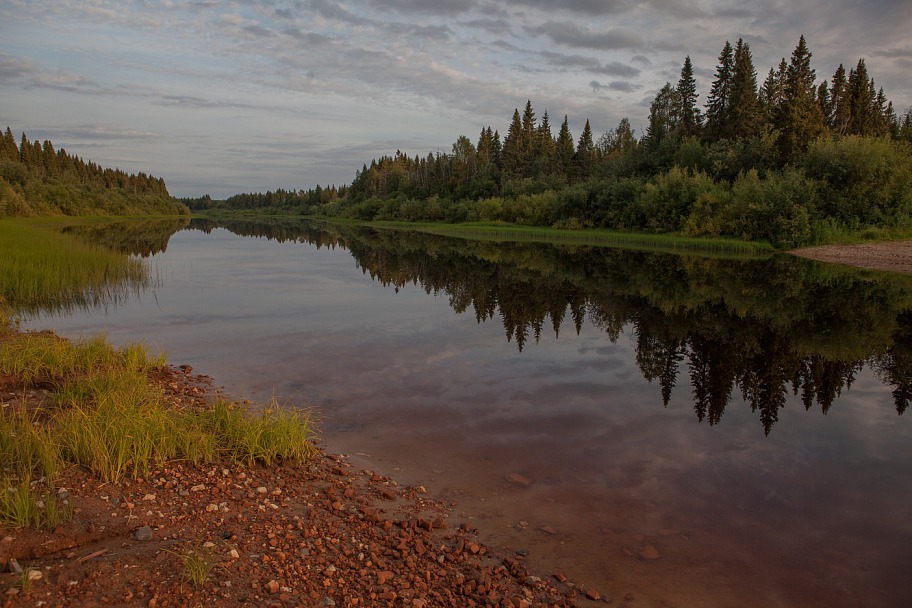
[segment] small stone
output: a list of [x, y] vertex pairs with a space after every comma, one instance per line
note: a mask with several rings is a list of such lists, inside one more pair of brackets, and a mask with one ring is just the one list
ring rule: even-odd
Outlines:
[[134, 540], [142, 542], [150, 541], [152, 538], [152, 531], [151, 527], [147, 526], [142, 526], [133, 532], [132, 536]]
[[206, 512], [210, 512], [217, 511], [219, 510], [219, 506], [217, 504], [211, 503], [206, 507]]
[[29, 581], [35, 581], [39, 580], [43, 578], [43, 574], [40, 570], [36, 569], [29, 569], [27, 577]]
[[336, 606], [336, 602], [331, 598], [327, 597], [325, 597], [321, 600], [320, 604], [321, 606], [325, 606], [330, 607]]
[[517, 472], [513, 472], [505, 476], [505, 479], [509, 482], [515, 485], [522, 487], [528, 487], [534, 482], [529, 478]]
[[585, 596], [590, 600], [597, 601], [601, 600], [600, 594], [594, 589], [589, 589], [585, 592]]
[[234, 559], [238, 559], [239, 557], [239, 552], [235, 549], [231, 549], [228, 553], [230, 557]]
[[553, 527], [546, 525], [539, 527], [539, 530], [547, 534], [552, 536], [557, 534], [557, 532]]
[[156, 497], [154, 494], [148, 493], [150, 494], [146, 494], [143, 498], [144, 501], [153, 501], [157, 498]]
[[660, 558], [661, 556], [660, 552], [652, 545], [646, 545], [640, 553], [641, 559], [646, 560], [652, 560]]
[[383, 585], [393, 578], [394, 573], [390, 571], [380, 571], [377, 575], [378, 581], [378, 585]]
[[266, 494], [268, 491], [266, 487], [265, 486], [261, 486], [256, 489], [257, 493], [262, 494]]
[[553, 578], [554, 578], [559, 582], [563, 583], [567, 581], [567, 577], [561, 572], [556, 572], [558, 573], [553, 574]]
[[280, 584], [274, 580], [270, 580], [265, 586], [266, 591], [271, 594], [277, 594], [280, 590]]

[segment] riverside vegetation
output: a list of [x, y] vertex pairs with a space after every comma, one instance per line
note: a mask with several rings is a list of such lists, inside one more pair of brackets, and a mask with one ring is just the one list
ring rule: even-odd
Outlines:
[[575, 142], [565, 116], [555, 137], [547, 110], [538, 120], [530, 100], [521, 113], [517, 107], [505, 136], [486, 125], [476, 141], [460, 135], [450, 152], [411, 157], [400, 151], [374, 160], [357, 172], [351, 185], [236, 195], [219, 202], [208, 196], [183, 201], [196, 211], [258, 209], [265, 212], [390, 221], [493, 222], [571, 229], [590, 227], [700, 237], [726, 237], [770, 243], [778, 247], [858, 240], [908, 237], [912, 232], [912, 108], [899, 117], [882, 89], [877, 89], [863, 59], [847, 71], [841, 64], [830, 80], [818, 81], [803, 36], [788, 61], [784, 57], [759, 86], [748, 42], [725, 43], [705, 105], [700, 106], [690, 58], [685, 58], [677, 85], [666, 84], [653, 99], [645, 131], [638, 137], [627, 118], [596, 140], [588, 120]]

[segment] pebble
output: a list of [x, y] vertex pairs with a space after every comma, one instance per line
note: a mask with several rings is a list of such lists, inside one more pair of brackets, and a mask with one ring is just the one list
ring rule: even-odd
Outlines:
[[508, 482], [521, 487], [529, 487], [534, 481], [528, 477], [517, 472], [506, 474], [505, 478]]
[[652, 545], [646, 545], [640, 553], [640, 557], [644, 560], [652, 560], [660, 558], [661, 556], [660, 552]]
[[152, 538], [152, 530], [150, 526], [142, 526], [133, 532], [132, 536], [134, 540], [142, 542], [150, 541]]

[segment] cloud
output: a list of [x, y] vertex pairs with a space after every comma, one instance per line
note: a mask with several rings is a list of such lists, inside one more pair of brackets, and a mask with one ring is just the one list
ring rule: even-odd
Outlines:
[[620, 76], [633, 77], [640, 75], [640, 70], [634, 67], [618, 62], [612, 62], [608, 64], [603, 64], [598, 60], [594, 58], [575, 54], [570, 55], [549, 51], [544, 51], [540, 54], [552, 65], [560, 67], [579, 67], [591, 72], [596, 73]]
[[308, 3], [310, 8], [318, 13], [325, 18], [335, 20], [354, 25], [365, 25], [373, 23], [368, 19], [354, 14], [338, 4], [327, 0], [312, 0]]
[[631, 93], [643, 87], [626, 81], [612, 81], [606, 85], [596, 80], [593, 80], [589, 83], [593, 90], [598, 91], [614, 91], [626, 93]]
[[372, 4], [383, 12], [389, 10], [405, 14], [412, 14], [417, 13], [449, 16], [466, 13], [477, 6], [477, 0], [448, 0], [444, 1], [436, 0], [371, 0]]
[[872, 57], [899, 58], [912, 58], [912, 47], [894, 47], [886, 49], [872, 51], [870, 55]]
[[537, 35], [543, 35], [551, 39], [555, 43], [577, 48], [586, 48], [600, 50], [606, 50], [632, 48], [637, 48], [644, 44], [643, 39], [637, 34], [631, 31], [619, 29], [614, 29], [603, 32], [584, 31], [572, 22], [566, 21], [562, 22], [551, 22], [532, 27], [524, 28], [528, 32]]
[[557, 7], [552, 0], [514, 0], [511, 4], [521, 5], [544, 10], [549, 12], [555, 9], [595, 16], [602, 16], [626, 11], [628, 3], [623, 0], [563, 0]]
[[34, 71], [34, 64], [27, 60], [15, 56], [0, 52], [0, 78], [11, 80], [17, 78], [26, 76]]
[[55, 139], [123, 140], [148, 139], [159, 137], [159, 134], [153, 132], [130, 129], [108, 124], [86, 124], [67, 127], [43, 128], [37, 130], [42, 138]]

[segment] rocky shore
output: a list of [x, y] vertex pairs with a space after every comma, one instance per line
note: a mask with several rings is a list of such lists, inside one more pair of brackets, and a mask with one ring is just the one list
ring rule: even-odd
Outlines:
[[[453, 520], [452, 506], [427, 499], [424, 487], [403, 487], [394, 480], [354, 466], [344, 457], [323, 452], [306, 463], [288, 463], [268, 468], [215, 463], [199, 467], [173, 462], [144, 478], [108, 485], [76, 468], [67, 468], [54, 485], [74, 507], [73, 521], [54, 530], [0, 529], [0, 605], [7, 608], [31, 606], [276, 606], [492, 606], [520, 608], [578, 606], [610, 601], [596, 591], [577, 587], [559, 572], [529, 573], [521, 554], [494, 555], [469, 524]], [[207, 380], [186, 367], [170, 369], [160, 383], [177, 407], [203, 407], [212, 392]], [[41, 390], [23, 390], [9, 377], [0, 379], [0, 399], [8, 408], [18, 399], [42, 399]]]

